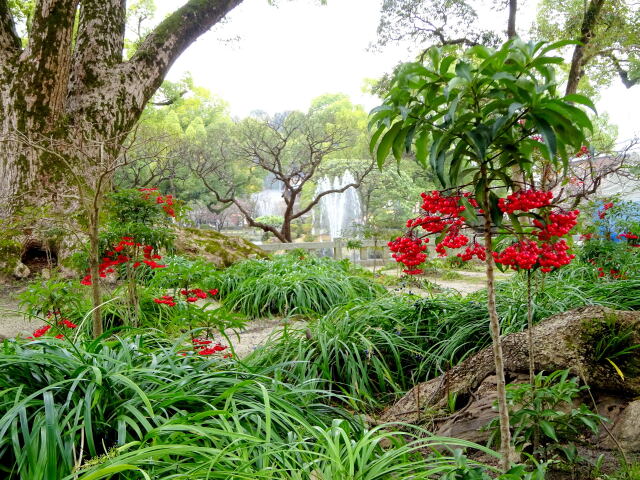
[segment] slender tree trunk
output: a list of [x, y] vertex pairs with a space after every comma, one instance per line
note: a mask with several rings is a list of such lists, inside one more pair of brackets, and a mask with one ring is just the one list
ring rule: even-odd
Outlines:
[[579, 44], [575, 46], [570, 67], [566, 90], [566, 95], [576, 93], [579, 82], [584, 74], [584, 64], [585, 50], [589, 44], [594, 34], [594, 30], [605, 0], [591, 0], [586, 8], [581, 27], [580, 37], [578, 38]]
[[531, 276], [531, 271], [527, 271], [527, 317], [528, 339], [529, 361], [529, 374], [531, 385], [535, 386], [535, 358], [534, 353], [533, 330], [533, 312], [532, 299]]
[[290, 243], [292, 242], [291, 221], [290, 219], [285, 218], [281, 229], [282, 239], [279, 239], [285, 243]]
[[92, 319], [92, 329], [93, 337], [96, 338], [103, 334], [103, 326], [101, 316], [101, 295], [99, 281], [99, 264], [100, 262], [98, 220], [98, 212], [95, 210], [90, 216], [90, 229], [89, 233], [90, 247], [90, 273], [92, 280], [91, 284], [92, 288], [92, 302], [93, 306]]
[[[512, 452], [509, 415], [506, 398], [506, 385], [504, 369], [504, 362], [500, 334], [500, 326], [496, 306], [496, 300], [494, 271], [495, 265], [492, 247], [492, 223], [488, 205], [484, 214], [484, 230], [486, 257], [486, 274], [487, 280], [488, 310], [490, 321], [490, 328], [496, 373], [497, 395], [500, 425], [501, 463], [502, 470], [507, 472], [512, 462]], [[486, 186], [484, 195], [487, 202], [489, 197], [489, 190]]]
[[516, 27], [517, 4], [517, 0], [509, 0], [509, 12], [508, 23], [507, 34], [509, 39], [513, 38], [517, 36]]

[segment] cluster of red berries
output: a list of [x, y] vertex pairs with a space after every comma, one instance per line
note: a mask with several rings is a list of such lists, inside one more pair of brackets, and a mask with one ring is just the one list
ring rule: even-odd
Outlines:
[[[121, 237], [121, 238], [118, 244], [114, 247], [112, 251], [107, 251], [98, 268], [100, 278], [105, 278], [107, 274], [116, 272], [113, 267], [130, 262], [137, 253], [139, 247], [142, 247], [143, 255], [143, 260], [133, 262], [133, 268], [138, 268], [144, 263], [152, 269], [163, 268], [167, 266], [160, 264], [154, 260], [163, 258], [161, 256], [153, 253], [154, 248], [150, 245], [142, 245], [141, 243], [135, 242], [133, 237]], [[92, 284], [92, 279], [91, 274], [87, 274], [82, 280], [80, 284], [88, 286]], [[127, 247], [132, 247], [127, 255], [122, 253]]]
[[154, 302], [158, 304], [165, 304], [171, 307], [175, 306], [176, 304], [175, 300], [173, 296], [166, 296], [166, 295], [159, 298], [154, 298]]
[[456, 255], [464, 261], [469, 261], [475, 256], [482, 261], [486, 261], [486, 251], [485, 247], [475, 242], [471, 246], [467, 247], [464, 252], [458, 254]]
[[557, 242], [552, 244], [544, 243], [540, 245], [540, 254], [539, 263], [541, 267], [541, 271], [546, 273], [550, 272], [554, 268], [559, 268], [569, 264], [576, 256], [572, 254], [568, 254], [569, 247], [565, 240], [563, 238]]
[[456, 218], [460, 216], [460, 213], [464, 211], [465, 207], [460, 204], [460, 196], [442, 196], [440, 191], [432, 191], [431, 194], [423, 193], [421, 195], [423, 202], [421, 206], [422, 209], [431, 214], [439, 214], [444, 216], [448, 216]]
[[[412, 238], [404, 237], [400, 237], [392, 241], [388, 242], [388, 246], [393, 253], [392, 256], [397, 262], [402, 263], [407, 267], [414, 267], [421, 264], [427, 259], [427, 255], [423, 252], [426, 250], [429, 239]], [[421, 269], [409, 268], [404, 270], [404, 273], [411, 274], [417, 274], [422, 273]]]
[[553, 237], [561, 237], [567, 234], [577, 223], [577, 218], [580, 212], [578, 209], [564, 213], [560, 212], [553, 212], [549, 214], [548, 221], [544, 224], [536, 219], [532, 222], [539, 230], [536, 234], [539, 239], [545, 241], [550, 239]]
[[[189, 290], [184, 289], [179, 292], [186, 297], [186, 301], [192, 303], [197, 301], [200, 299], [206, 299], [208, 295], [204, 290], [198, 288]], [[213, 289], [208, 291], [209, 295], [213, 297], [218, 294], [218, 289]]]
[[502, 212], [510, 214], [519, 211], [527, 212], [533, 209], [549, 206], [553, 197], [553, 193], [549, 191], [540, 191], [531, 189], [527, 190], [519, 191], [504, 198], [500, 198], [498, 204], [499, 207]]
[[604, 203], [602, 210], [598, 213], [598, 215], [600, 219], [604, 219], [606, 215], [606, 211], [614, 207], [614, 202]]
[[623, 233], [619, 235], [619, 237], [629, 239], [636, 239], [640, 238], [639, 236], [631, 233]]
[[162, 204], [162, 207], [166, 214], [172, 217], [175, 217], [175, 211], [173, 207], [174, 203], [173, 195], [168, 195], [164, 196], [157, 194], [158, 188], [156, 187], [152, 187], [150, 188], [139, 188], [138, 190], [143, 193], [143, 198], [146, 200], [151, 200], [151, 196], [155, 194], [155, 200], [156, 204]]
[[[197, 355], [204, 356], [208, 356], [225, 351], [229, 347], [218, 343], [214, 344], [212, 340], [195, 338], [192, 341], [193, 345], [193, 349], [196, 351]], [[232, 357], [232, 353], [226, 353], [222, 358], [227, 358]], [[188, 352], [179, 352], [178, 355], [182, 356], [186, 356]]]
[[[551, 241], [567, 234], [577, 223], [578, 210], [566, 212], [557, 211], [549, 213], [544, 221], [534, 220], [537, 231], [533, 232], [537, 240], [524, 240], [513, 244], [501, 252], [493, 252], [495, 261], [513, 268], [529, 270], [539, 265], [544, 273], [569, 263], [575, 257], [567, 253], [568, 246], [565, 240]], [[446, 232], [444, 238], [436, 245], [435, 249], [439, 256], [447, 256], [447, 248], [459, 249], [469, 244], [469, 238], [459, 232], [466, 221], [462, 214], [466, 208], [460, 203], [463, 195], [475, 209], [479, 203], [469, 194], [444, 196], [438, 191], [434, 191], [429, 194], [421, 194], [423, 202], [421, 207], [428, 215], [408, 220], [406, 228], [420, 227], [430, 233]], [[425, 252], [427, 239], [416, 238], [412, 236], [398, 238], [388, 244], [396, 261], [408, 267], [404, 272], [410, 274], [420, 274], [423, 270], [415, 268], [426, 260], [427, 256]], [[525, 212], [552, 206], [553, 192], [530, 189], [517, 192], [497, 201], [501, 212], [511, 214], [518, 211]], [[486, 261], [486, 250], [475, 242], [462, 253], [458, 253], [458, 257], [465, 261], [471, 260], [474, 256], [483, 261]], [[479, 208], [478, 213], [483, 213]]]
[[[614, 269], [610, 269], [608, 273], [611, 278], [616, 279], [625, 279], [628, 277], [619, 271]], [[607, 274], [602, 266], [597, 269], [598, 273], [598, 277], [601, 278], [605, 277]]]
[[469, 238], [463, 234], [459, 234], [459, 229], [452, 227], [442, 241], [436, 244], [436, 248], [435, 249], [439, 256], [446, 256], [447, 252], [445, 248], [449, 248], [454, 249], [460, 248], [468, 244]]
[[494, 260], [498, 263], [509, 266], [513, 269], [516, 270], [520, 269], [529, 270], [537, 264], [540, 251], [537, 242], [529, 240], [524, 240], [513, 244], [504, 249], [502, 252], [493, 252]]
[[565, 240], [562, 239], [555, 243], [546, 243], [538, 244], [538, 242], [531, 240], [525, 240], [512, 244], [501, 252], [493, 252], [494, 260], [498, 263], [508, 266], [515, 270], [529, 270], [539, 264], [542, 272], [550, 272], [554, 268], [559, 268], [570, 263], [575, 256], [567, 253], [569, 247]]
[[[198, 355], [206, 356], [210, 355], [224, 351], [228, 349], [228, 347], [219, 343], [213, 344], [212, 340], [194, 338], [193, 340], [194, 350], [197, 350]], [[226, 358], [231, 355], [225, 355], [224, 358]]]

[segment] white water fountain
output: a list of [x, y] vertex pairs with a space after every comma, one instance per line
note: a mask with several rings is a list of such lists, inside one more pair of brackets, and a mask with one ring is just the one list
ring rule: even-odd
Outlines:
[[[322, 197], [314, 213], [314, 232], [319, 234], [328, 233], [332, 239], [353, 235], [353, 224], [362, 224], [362, 211], [360, 199], [357, 190], [351, 187], [341, 193], [332, 193]], [[350, 171], [345, 171], [341, 177], [336, 177], [332, 180], [326, 177], [321, 178], [317, 185], [316, 194], [320, 193], [333, 189], [339, 189], [356, 181]]]
[[283, 216], [285, 209], [285, 203], [283, 197], [283, 186], [281, 182], [276, 179], [271, 173], [265, 178], [262, 191], [252, 194], [252, 200], [254, 204], [255, 214], [255, 218], [266, 216]]

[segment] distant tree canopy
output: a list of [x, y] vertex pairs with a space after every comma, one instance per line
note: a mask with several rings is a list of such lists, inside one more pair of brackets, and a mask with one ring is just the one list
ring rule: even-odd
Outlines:
[[[573, 47], [572, 61], [567, 76], [566, 94], [573, 93], [591, 84], [597, 87], [609, 84], [616, 76], [628, 89], [640, 82], [640, 4], [629, 0], [612, 1], [600, 0], [540, 0], [538, 8], [538, 13], [532, 34], [534, 39], [552, 41], [570, 39], [580, 43]], [[526, 36], [529, 32], [519, 31], [516, 27], [518, 4], [516, 0], [496, 2], [465, 0], [384, 0], [381, 10], [381, 18], [378, 29], [378, 44], [383, 45], [408, 39], [426, 48], [433, 45], [442, 46], [466, 46], [479, 45], [493, 46], [516, 34]], [[477, 10], [482, 8], [492, 8], [501, 13], [506, 9], [504, 29], [493, 30], [480, 27]]]

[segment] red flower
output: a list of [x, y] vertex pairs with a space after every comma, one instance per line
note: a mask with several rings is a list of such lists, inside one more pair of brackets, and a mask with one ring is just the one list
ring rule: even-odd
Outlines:
[[33, 336], [36, 338], [40, 337], [47, 333], [51, 328], [51, 326], [50, 325], [46, 325], [38, 329], [33, 332]]
[[199, 355], [206, 356], [221, 352], [229, 348], [218, 343], [211, 347], [206, 348], [202, 349], [198, 352], [196, 353]]
[[192, 302], [196, 302], [198, 301], [198, 297], [187, 297], [186, 301], [189, 302], [194, 303]]
[[63, 334], [59, 334], [54, 337], [57, 339], [63, 339], [64, 337], [64, 335]]
[[143, 262], [151, 268], [153, 269], [160, 268], [164, 268], [167, 266], [159, 264], [152, 260], [143, 260]]
[[214, 296], [218, 294], [219, 292], [219, 290], [217, 289], [212, 289], [208, 291], [211, 296]]
[[163, 297], [154, 299], [154, 302], [158, 304], [165, 304], [171, 307], [175, 306], [177, 304], [176, 303], [173, 297], [169, 296], [161, 296]]
[[83, 285], [88, 286], [92, 285], [91, 276], [90, 274], [89, 274], [85, 276], [80, 283]]
[[77, 327], [78, 326], [67, 319], [63, 319], [61, 323], [67, 327], [73, 329]]

